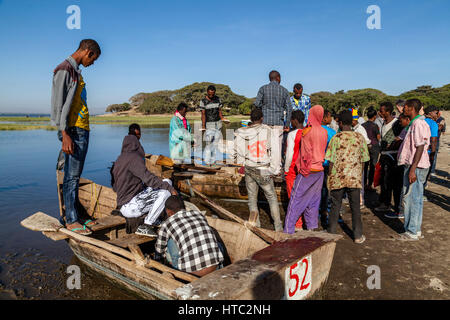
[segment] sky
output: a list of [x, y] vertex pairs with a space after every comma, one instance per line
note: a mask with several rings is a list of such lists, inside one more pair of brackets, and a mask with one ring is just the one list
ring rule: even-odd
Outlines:
[[[0, 0], [0, 112], [50, 113], [51, 82], [54, 68], [77, 49], [80, 39], [89, 38], [97, 40], [103, 52], [93, 66], [81, 69], [86, 85], [90, 113], [102, 113], [109, 104], [126, 102], [135, 93], [177, 89], [194, 82], [210, 82], [226, 84], [237, 94], [254, 97], [260, 86], [268, 82], [268, 72], [274, 69], [281, 73], [281, 84], [291, 91], [295, 83], [302, 82], [305, 93], [373, 88], [395, 96], [424, 84], [437, 87], [450, 83], [450, 0], [411, 1], [403, 0], [369, 0], [324, 1], [278, 0], [177, 1], [53, 0]], [[78, 5], [81, 13], [80, 29], [69, 30], [65, 24], [70, 15], [65, 11], [70, 5]], [[377, 5], [380, 9], [381, 29], [368, 29], [366, 22], [372, 14], [365, 12], [370, 5]]]

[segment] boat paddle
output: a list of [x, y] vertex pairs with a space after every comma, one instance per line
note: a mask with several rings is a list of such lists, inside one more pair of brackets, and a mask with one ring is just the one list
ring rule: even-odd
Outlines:
[[97, 246], [120, 255], [127, 258], [131, 260], [135, 260], [134, 256], [131, 252], [97, 239], [82, 235], [64, 228], [57, 219], [46, 214], [42, 212], [38, 212], [21, 221], [21, 225], [26, 228], [34, 231], [49, 232], [60, 232], [67, 235], [71, 238]]

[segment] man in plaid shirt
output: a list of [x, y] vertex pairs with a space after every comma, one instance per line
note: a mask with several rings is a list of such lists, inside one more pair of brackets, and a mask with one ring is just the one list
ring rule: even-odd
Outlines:
[[199, 276], [203, 276], [215, 270], [224, 260], [224, 256], [212, 228], [209, 225], [205, 217], [201, 212], [195, 211], [187, 211], [184, 207], [182, 200], [176, 196], [170, 196], [165, 203], [165, 208], [168, 218], [161, 224], [155, 247], [156, 253], [155, 258], [162, 256], [166, 251], [166, 258], [171, 263], [174, 268]]
[[292, 109], [289, 93], [287, 89], [280, 85], [281, 79], [280, 73], [276, 71], [271, 71], [269, 75], [270, 83], [263, 86], [259, 89], [255, 102], [255, 106], [262, 109], [263, 113], [264, 123], [270, 126], [282, 126], [286, 127], [289, 125], [284, 123], [284, 112], [286, 112], [286, 118], [289, 122], [290, 120]]
[[263, 114], [264, 124], [269, 125], [277, 138], [272, 141], [272, 151], [273, 161], [279, 163], [279, 168], [275, 174], [276, 175], [281, 174], [281, 166], [283, 131], [289, 131], [289, 125], [292, 109], [289, 93], [287, 89], [280, 85], [281, 79], [281, 74], [277, 71], [273, 70], [269, 74], [270, 83], [263, 86], [259, 89], [255, 102], [255, 106], [262, 109]]
[[290, 99], [292, 107], [292, 110], [300, 110], [304, 113], [305, 117], [303, 125], [306, 126], [308, 121], [309, 112], [311, 108], [311, 100], [309, 96], [304, 94], [303, 93], [303, 88], [302, 84], [298, 83], [296, 85], [295, 83], [293, 90], [294, 90], [294, 94]]

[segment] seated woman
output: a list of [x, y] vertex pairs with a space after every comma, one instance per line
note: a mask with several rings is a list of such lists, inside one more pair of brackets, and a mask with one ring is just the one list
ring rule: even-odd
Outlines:
[[[146, 216], [143, 224], [138, 227], [136, 232], [138, 234], [152, 236], [156, 236], [150, 225], [158, 225], [158, 218], [163, 210], [163, 203], [171, 194], [176, 195], [176, 191], [172, 186], [169, 180], [165, 179], [165, 181], [149, 172], [146, 168], [145, 163], [145, 153], [139, 141], [141, 134], [140, 126], [136, 124], [132, 124], [129, 128], [129, 134], [124, 138], [120, 155], [115, 162], [111, 170], [112, 181], [111, 182], [113, 189], [117, 194], [117, 205], [120, 209], [121, 214], [127, 218], [127, 232], [130, 232], [129, 220]], [[137, 220], [142, 222], [142, 219]]]
[[162, 255], [166, 253], [166, 258], [171, 265], [176, 269], [199, 276], [203, 276], [216, 270], [224, 262], [224, 255], [220, 243], [217, 239], [212, 228], [209, 225], [204, 215], [198, 211], [187, 211], [182, 200], [177, 196], [171, 196], [166, 200], [165, 209], [168, 217], [160, 226], [155, 247], [155, 259], [159, 260]]

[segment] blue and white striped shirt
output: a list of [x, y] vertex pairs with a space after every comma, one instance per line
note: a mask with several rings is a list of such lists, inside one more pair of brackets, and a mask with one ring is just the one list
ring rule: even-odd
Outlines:
[[302, 94], [296, 105], [293, 95], [290, 99], [293, 111], [296, 110], [301, 110], [304, 114], [305, 118], [304, 123], [305, 127], [308, 121], [309, 112], [311, 108], [311, 100], [309, 96], [307, 95]]

